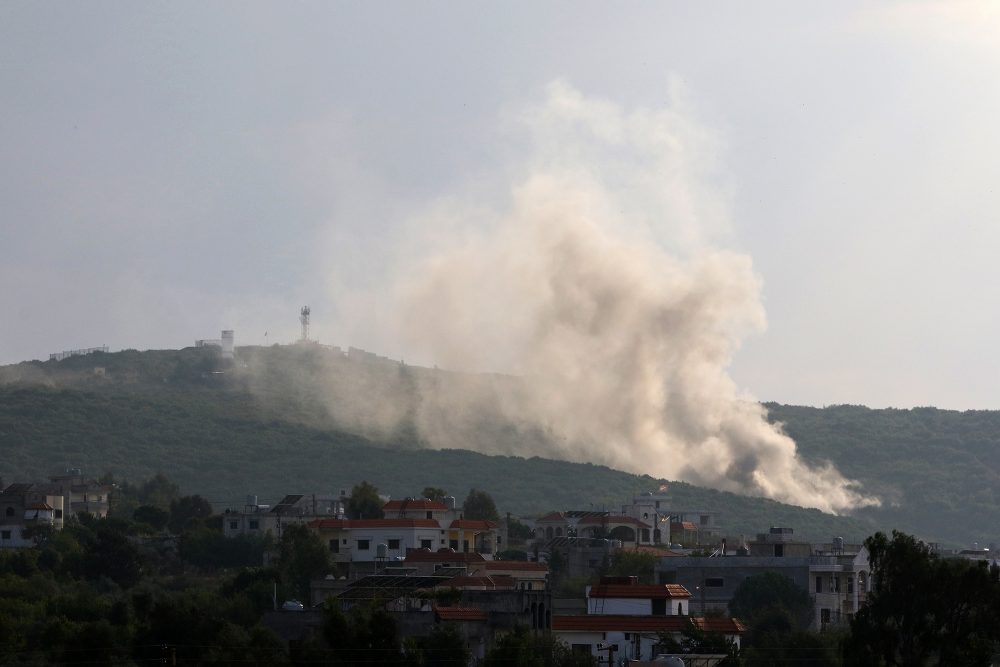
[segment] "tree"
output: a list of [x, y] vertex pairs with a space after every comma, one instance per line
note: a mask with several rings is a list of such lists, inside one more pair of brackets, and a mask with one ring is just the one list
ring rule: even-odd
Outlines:
[[499, 521], [499, 515], [493, 499], [488, 493], [474, 489], [473, 487], [470, 491], [463, 504], [463, 510], [464, 518], [469, 519]]
[[861, 665], [909, 665], [932, 664], [988, 665], [1000, 642], [1000, 624], [997, 602], [1000, 597], [1000, 568], [981, 562], [938, 558], [926, 545], [909, 535], [894, 531], [891, 540], [881, 532], [869, 538], [864, 543], [869, 553], [870, 576], [876, 587], [868, 593], [866, 604], [851, 620], [851, 634], [844, 647], [845, 664]]
[[299, 599], [308, 600], [310, 579], [325, 575], [329, 568], [329, 551], [317, 534], [311, 531], [304, 524], [292, 524], [284, 527], [279, 548], [279, 570], [284, 581]]
[[722, 634], [717, 632], [705, 631], [696, 626], [689, 617], [678, 638], [673, 633], [663, 632], [658, 633], [659, 643], [664, 651], [671, 653], [707, 654], [726, 655], [724, 659], [717, 664], [723, 667], [739, 665], [739, 649], [734, 642]]
[[421, 493], [422, 497], [435, 501], [442, 502], [447, 495], [447, 493], [444, 489], [436, 487], [425, 487]]
[[210, 503], [198, 494], [175, 499], [170, 502], [170, 517], [168, 525], [172, 532], [180, 533], [195, 520], [207, 518], [212, 515], [212, 508]]
[[360, 667], [375, 664], [389, 665], [401, 663], [403, 657], [397, 624], [393, 616], [382, 607], [375, 604], [354, 606], [348, 614], [344, 613], [333, 604], [328, 604], [324, 607], [321, 631], [326, 643], [330, 646], [334, 664]]
[[588, 653], [578, 653], [573, 651], [564, 643], [550, 633], [532, 633], [522, 626], [516, 626], [513, 631], [502, 636], [487, 653], [483, 662], [486, 667], [506, 667], [514, 664], [520, 667], [588, 667], [597, 665], [596, 659]]
[[362, 481], [359, 485], [353, 487], [346, 511], [349, 518], [354, 519], [364, 519], [381, 518], [385, 515], [382, 510], [383, 504], [376, 487], [366, 481]]
[[640, 582], [646, 584], [654, 584], [654, 570], [659, 559], [655, 553], [635, 551], [626, 551], [621, 549], [614, 552], [612, 557], [608, 574], [612, 576], [638, 576]]
[[533, 532], [531, 528], [516, 519], [510, 519], [508, 527], [508, 546], [524, 544], [533, 537]]
[[158, 472], [154, 477], [149, 479], [140, 486], [138, 492], [138, 499], [142, 504], [153, 505], [165, 509], [169, 507], [172, 501], [179, 497], [180, 493], [178, 485], [172, 482], [162, 473]]
[[410, 664], [422, 667], [443, 667], [467, 665], [471, 657], [471, 653], [466, 645], [465, 640], [455, 624], [451, 623], [435, 626], [427, 637], [415, 637], [408, 641], [405, 650], [406, 661]]
[[143, 505], [136, 508], [132, 516], [133, 520], [137, 522], [146, 524], [156, 530], [163, 530], [170, 519], [170, 514], [165, 510], [153, 505]]
[[813, 606], [809, 594], [787, 577], [775, 572], [766, 572], [746, 578], [737, 588], [729, 604], [730, 614], [752, 627], [758, 619], [767, 618], [773, 620], [775, 613], [786, 615], [790, 630], [807, 628], [811, 621]]

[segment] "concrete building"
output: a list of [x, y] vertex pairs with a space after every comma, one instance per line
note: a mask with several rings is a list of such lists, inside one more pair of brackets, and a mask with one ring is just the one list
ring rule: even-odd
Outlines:
[[50, 477], [50, 483], [45, 485], [46, 494], [63, 496], [63, 506], [66, 512], [71, 514], [88, 513], [99, 518], [106, 517], [110, 508], [111, 496], [113, 489], [110, 485], [102, 484], [95, 479], [84, 476], [79, 468], [68, 469], [65, 474]]
[[865, 602], [870, 585], [868, 555], [862, 546], [844, 544], [843, 539], [836, 539], [829, 545], [814, 546], [794, 539], [792, 530], [787, 528], [773, 528], [766, 534], [761, 534], [738, 552], [749, 555], [698, 557], [686, 556], [662, 558], [656, 568], [657, 582], [681, 584], [692, 592], [691, 613], [700, 614], [718, 612], [727, 613], [729, 603], [739, 586], [748, 578], [768, 572], [780, 574], [811, 595], [814, 609], [813, 628], [819, 630], [847, 623]]
[[745, 628], [738, 620], [729, 618], [698, 618], [687, 615], [691, 593], [684, 587], [676, 584], [662, 585], [639, 584], [637, 577], [606, 577], [596, 586], [587, 588], [587, 615], [555, 615], [552, 619], [552, 631], [574, 651], [592, 655], [601, 664], [616, 665], [625, 660], [652, 660], [660, 651], [660, 632], [678, 636], [690, 626], [722, 634], [738, 645]]
[[54, 530], [61, 530], [64, 524], [64, 499], [62, 495], [54, 494], [44, 485], [27, 483], [9, 485], [0, 492], [0, 548], [20, 548], [34, 546], [35, 542], [33, 538], [34, 529], [47, 526]]

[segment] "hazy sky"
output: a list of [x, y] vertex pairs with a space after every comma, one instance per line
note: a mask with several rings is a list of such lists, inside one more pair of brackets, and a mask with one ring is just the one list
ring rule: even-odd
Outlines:
[[731, 369], [738, 385], [763, 400], [818, 405], [846, 403], [904, 407], [1000, 408], [1000, 158], [1000, 6], [990, 3], [574, 3], [562, 3], [306, 3], [1, 3], [0, 24], [0, 364], [41, 357], [58, 350], [107, 344], [113, 349], [181, 347], [234, 327], [238, 344], [289, 342], [298, 336], [297, 307], [312, 305], [315, 338], [401, 357], [405, 351], [379, 326], [378, 303], [359, 316], [398, 256], [420, 213], [454, 196], [480, 196], [485, 210], [501, 206], [515, 177], [525, 138], [511, 130], [511, 117], [544, 99], [551, 82], [559, 80], [588, 98], [632, 111], [678, 106], [707, 136], [701, 183], [727, 222], [705, 215], [707, 243], [749, 255], [762, 284], [769, 328], [746, 340]]

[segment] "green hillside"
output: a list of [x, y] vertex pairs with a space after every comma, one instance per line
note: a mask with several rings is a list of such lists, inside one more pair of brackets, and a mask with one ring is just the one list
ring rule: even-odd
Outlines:
[[953, 411], [930, 408], [872, 410], [862, 406], [832, 406], [824, 409], [768, 404], [771, 419], [785, 423], [786, 432], [795, 439], [804, 458], [812, 461], [831, 459], [845, 475], [858, 480], [885, 499], [884, 506], [876, 511], [866, 510], [860, 514], [885, 525], [898, 526], [916, 534], [965, 545], [976, 540], [983, 546], [1000, 539], [1000, 411]]
[[[394, 496], [413, 495], [426, 486], [440, 486], [461, 497], [473, 486], [491, 492], [502, 509], [525, 515], [566, 508], [618, 507], [634, 494], [658, 487], [663, 481], [594, 465], [507, 456], [488, 456], [459, 449], [427, 450], [411, 420], [419, 401], [414, 388], [444, 392], [456, 387], [481, 393], [485, 404], [498, 387], [518, 380], [501, 376], [468, 376], [374, 360], [369, 363], [350, 361], [317, 345], [240, 349], [235, 363], [222, 361], [214, 348], [98, 354], [52, 362], [30, 362], [0, 368], [0, 473], [6, 481], [36, 479], [68, 467], [80, 467], [96, 475], [106, 472], [135, 481], [162, 470], [188, 491], [201, 493], [221, 506], [238, 505], [249, 492], [269, 501], [290, 492], [335, 492], [366, 478]], [[768, 405], [774, 418], [783, 422], [808, 460], [830, 459], [847, 474], [891, 501], [884, 507], [847, 518], [670, 481], [677, 506], [716, 511], [730, 535], [753, 534], [772, 525], [792, 526], [804, 537], [826, 540], [837, 534], [854, 541], [878, 529], [896, 527], [945, 543], [991, 542], [997, 506], [994, 494], [999, 413], [956, 413], [934, 410], [880, 411], [851, 407], [818, 409]], [[486, 410], [459, 420], [459, 440], [524, 446], [547, 437], [498, 420]], [[375, 427], [384, 412], [391, 427]]]

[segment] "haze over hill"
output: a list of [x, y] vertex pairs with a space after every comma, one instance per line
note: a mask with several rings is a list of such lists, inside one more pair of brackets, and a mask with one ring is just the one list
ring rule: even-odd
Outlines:
[[[636, 476], [602, 467], [533, 458], [488, 457], [460, 451], [424, 451], [429, 444], [414, 421], [417, 415], [455, 425], [454, 441], [465, 449], [494, 449], [526, 452], [551, 446], [552, 434], [503, 419], [503, 412], [484, 410], [454, 418], [444, 413], [448, 402], [427, 403], [427, 386], [444, 395], [474, 390], [485, 403], [521, 382], [517, 378], [495, 375], [464, 375], [376, 359], [352, 360], [316, 344], [238, 349], [237, 363], [229, 365], [212, 349], [101, 354], [55, 362], [31, 362], [0, 368], [0, 447], [4, 452], [4, 479], [37, 478], [68, 466], [81, 466], [96, 474], [106, 471], [136, 479], [162, 470], [193, 492], [203, 493], [222, 505], [236, 503], [245, 492], [274, 497], [286, 493], [341, 488], [367, 477], [395, 496], [414, 494], [427, 485], [444, 485], [458, 495], [474, 485], [492, 492], [505, 510], [533, 513], [594, 503], [612, 508], [632, 494], [658, 487], [658, 476]], [[933, 410], [869, 410], [861, 407], [803, 408], [768, 404], [767, 409], [797, 439], [806, 462], [828, 459], [892, 502], [842, 518], [755, 498], [672, 482], [671, 491], [681, 504], [720, 511], [723, 525], [739, 535], [782, 523], [820, 540], [836, 534], [858, 539], [878, 528], [902, 528], [929, 539], [961, 544], [976, 540], [984, 544], [997, 539], [993, 519], [999, 506], [994, 495], [1000, 412], [957, 413]], [[329, 393], [329, 377], [339, 376], [338, 393]], [[106, 378], [93, 374], [95, 365], [106, 369]], [[948, 459], [949, 468], [935, 464]]]

